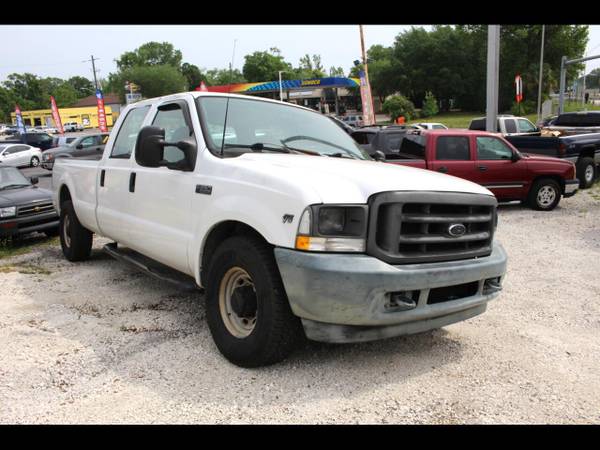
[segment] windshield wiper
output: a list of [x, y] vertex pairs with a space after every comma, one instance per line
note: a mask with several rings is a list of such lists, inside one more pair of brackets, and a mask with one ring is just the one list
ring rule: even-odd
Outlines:
[[329, 157], [333, 157], [351, 159], [358, 159], [345, 153], [337, 152], [338, 153], [324, 154], [324, 155]]
[[255, 143], [250, 145], [248, 144], [225, 144], [224, 147], [227, 148], [247, 148], [255, 152], [270, 151], [282, 153], [291, 153], [291, 150], [285, 147], [281, 146], [276, 146], [276, 144], [271, 144]]

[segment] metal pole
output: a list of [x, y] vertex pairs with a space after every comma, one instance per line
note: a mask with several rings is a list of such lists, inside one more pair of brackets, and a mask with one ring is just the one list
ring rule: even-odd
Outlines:
[[282, 71], [278, 71], [279, 77], [279, 93], [281, 103], [283, 101], [282, 92]]
[[[365, 79], [369, 93], [369, 97], [371, 97], [371, 102], [372, 104], [372, 95], [370, 85], [368, 70], [368, 66], [365, 48], [364, 39], [363, 26], [359, 25], [361, 44], [362, 56], [365, 74]], [[375, 113], [372, 105], [371, 105], [372, 113], [372, 117], [368, 117], [369, 125], [375, 125], [376, 123], [375, 117]], [[364, 115], [364, 110], [363, 113]]]
[[583, 84], [582, 93], [582, 105], [586, 106], [585, 105], [585, 95], [586, 77], [586, 73], [585, 75], [586, 70], [584, 66]]
[[566, 69], [565, 64], [567, 60], [566, 56], [563, 56], [561, 60], [560, 78], [559, 97], [559, 104], [558, 115], [562, 114], [564, 109], [564, 93], [565, 89]]
[[95, 60], [92, 54], [91, 56], [91, 60], [93, 69], [94, 81], [95, 87], [97, 91], [98, 89], [98, 84], [96, 75]]
[[541, 121], [541, 102], [542, 90], [543, 68], [544, 46], [545, 26], [546, 25], [542, 25], [541, 43], [540, 64], [539, 76], [538, 87], [538, 97], [537, 114], [537, 118], [538, 122]]
[[487, 132], [497, 132], [498, 94], [499, 68], [500, 25], [489, 25], [488, 28], [487, 66], [487, 71], [486, 126]]

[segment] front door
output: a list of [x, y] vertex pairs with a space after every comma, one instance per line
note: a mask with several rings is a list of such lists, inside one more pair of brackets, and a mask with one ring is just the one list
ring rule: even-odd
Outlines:
[[134, 221], [131, 216], [132, 193], [130, 189], [132, 174], [132, 156], [138, 134], [143, 124], [150, 107], [143, 106], [130, 110], [119, 128], [118, 133], [113, 144], [110, 155], [105, 156], [99, 167], [99, 172], [96, 180], [97, 186], [97, 219], [101, 234], [125, 245], [129, 245], [131, 236], [130, 229]]
[[476, 167], [478, 175], [478, 183], [491, 190], [499, 200], [521, 200], [524, 192], [526, 169], [526, 162], [522, 159], [513, 162], [513, 149], [500, 139], [495, 137], [479, 136], [475, 138], [476, 154]]
[[[191, 203], [195, 187], [193, 171], [171, 169], [164, 167], [151, 168], [139, 166], [134, 159], [132, 169], [135, 173], [135, 191], [132, 195], [131, 211], [136, 223], [131, 228], [132, 247], [152, 258], [186, 273], [191, 273], [188, 263], [187, 248], [192, 238]], [[189, 110], [195, 106], [182, 99], [168, 101], [159, 105], [152, 120], [152, 125], [165, 129], [165, 141], [174, 143], [186, 139], [196, 140], [191, 121]], [[172, 163], [184, 160], [184, 153], [175, 146], [165, 146], [163, 159]]]
[[455, 136], [436, 136], [434, 142], [435, 153], [432, 165], [432, 170], [472, 181], [476, 179], [475, 167], [470, 146], [470, 140], [468, 136], [463, 136], [457, 135]]

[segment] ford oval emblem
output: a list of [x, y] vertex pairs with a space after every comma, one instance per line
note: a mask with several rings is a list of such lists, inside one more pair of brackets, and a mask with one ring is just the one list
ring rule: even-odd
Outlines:
[[465, 225], [461, 224], [450, 224], [448, 228], [448, 234], [453, 237], [457, 237], [462, 236], [466, 233], [466, 229]]

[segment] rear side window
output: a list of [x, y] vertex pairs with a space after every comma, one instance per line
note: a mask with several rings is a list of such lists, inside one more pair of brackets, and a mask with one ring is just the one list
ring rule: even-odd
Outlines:
[[437, 138], [436, 145], [436, 160], [470, 160], [469, 139], [468, 137], [460, 136], [441, 136]]
[[469, 127], [470, 130], [485, 131], [486, 124], [485, 123], [485, 118], [483, 119], [473, 119]]
[[128, 159], [131, 155], [135, 146], [137, 137], [145, 118], [149, 110], [150, 106], [143, 106], [130, 110], [121, 125], [110, 155], [111, 158], [121, 158]]
[[505, 123], [506, 133], [516, 133], [517, 131], [516, 123], [514, 119], [508, 119], [503, 123]]
[[364, 145], [369, 144], [371, 143], [375, 135], [374, 133], [354, 133], [352, 136], [358, 144]]

